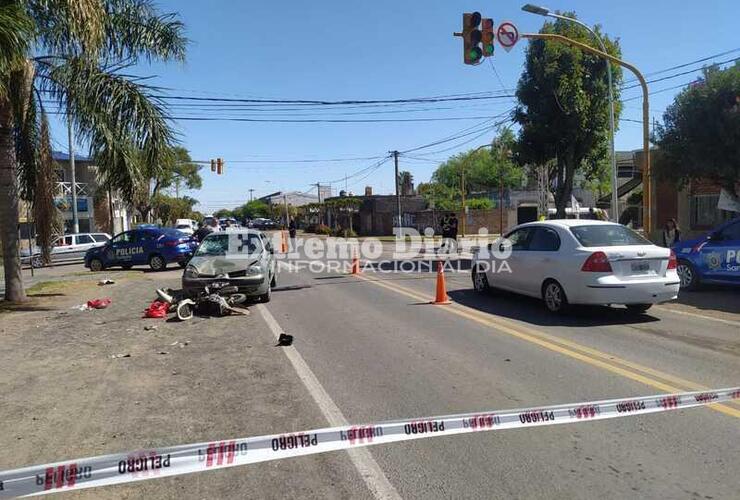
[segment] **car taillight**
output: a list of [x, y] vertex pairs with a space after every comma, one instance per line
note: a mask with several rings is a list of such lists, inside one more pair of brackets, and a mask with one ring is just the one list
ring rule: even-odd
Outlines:
[[678, 268], [677, 267], [677, 259], [674, 251], [672, 250], [671, 249], [667, 269], [669, 270]]
[[589, 272], [613, 272], [607, 256], [604, 252], [598, 251], [593, 253], [587, 258], [582, 267], [580, 271]]

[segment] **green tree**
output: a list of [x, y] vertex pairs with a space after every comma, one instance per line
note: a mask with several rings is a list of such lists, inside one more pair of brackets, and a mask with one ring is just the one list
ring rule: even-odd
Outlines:
[[[565, 206], [570, 199], [576, 172], [580, 171], [587, 176], [595, 175], [608, 152], [609, 125], [608, 88], [605, 60], [559, 41], [531, 40], [526, 50], [525, 69], [518, 83], [516, 94], [519, 102], [514, 117], [521, 126], [516, 154], [520, 163], [535, 165], [553, 164], [550, 171], [558, 217], [564, 217]], [[554, 22], [546, 22], [539, 33], [557, 34], [596, 47], [597, 43], [585, 29], [571, 22], [559, 19]], [[615, 98], [615, 120], [620, 116], [619, 91], [622, 79], [621, 68], [613, 65], [613, 91]], [[618, 41], [608, 38], [597, 25], [596, 30], [610, 55], [622, 57]], [[565, 13], [570, 17], [575, 17], [575, 13]]]
[[[150, 214], [153, 208], [153, 203], [156, 198], [163, 190], [174, 187], [176, 197], [179, 197], [180, 186], [190, 189], [200, 189], [202, 185], [202, 179], [199, 172], [200, 166], [193, 163], [187, 150], [180, 146], [171, 147], [167, 146], [161, 151], [159, 163], [149, 163], [144, 154], [132, 154], [129, 160], [135, 168], [125, 170], [136, 175], [132, 178], [124, 180], [126, 184], [134, 184], [133, 198], [126, 200], [134, 204], [144, 220], [148, 220]], [[105, 165], [104, 158], [101, 163]]]
[[174, 224], [177, 219], [195, 219], [196, 214], [193, 210], [193, 206], [199, 202], [195, 199], [187, 196], [179, 197], [174, 197], [159, 193], [152, 200], [152, 209], [155, 216], [161, 220], [163, 224], [168, 225]]
[[521, 186], [524, 178], [524, 169], [513, 160], [513, 152], [516, 146], [516, 138], [510, 129], [504, 128], [493, 141], [490, 148], [480, 148], [457, 154], [438, 167], [433, 174], [430, 183], [419, 184], [418, 191], [430, 201], [434, 201], [435, 207], [442, 210], [453, 210], [461, 208], [462, 173], [464, 168], [466, 199], [477, 194], [498, 190], [502, 183], [504, 188], [511, 188]]
[[217, 211], [213, 213], [213, 216], [218, 218], [220, 219], [225, 218], [229, 218], [234, 217], [234, 213], [232, 210], [223, 208], [225, 209], [220, 209]]
[[265, 201], [259, 200], [253, 200], [232, 210], [236, 217], [242, 220], [245, 219], [264, 218], [269, 216], [271, 212], [269, 206]]
[[186, 40], [182, 33], [183, 26], [174, 15], [159, 15], [150, 0], [5, 0], [0, 3], [0, 237], [2, 241], [7, 301], [20, 301], [26, 298], [21, 278], [17, 234], [19, 193], [33, 205], [39, 233], [49, 233], [56, 212], [50, 207], [53, 169], [49, 143], [49, 129], [42, 95], [55, 102], [74, 125], [78, 138], [89, 144], [91, 155], [97, 158], [106, 157], [108, 161], [100, 163], [102, 185], [120, 189], [131, 189], [133, 185], [119, 180], [133, 177], [120, 170], [132, 167], [125, 160], [132, 151], [141, 151], [150, 164], [159, 164], [163, 150], [173, 142], [173, 136], [162, 104], [151, 87], [146, 86], [141, 78], [124, 74], [125, 68], [141, 61], [184, 59]]
[[413, 194], [413, 176], [410, 172], [406, 171], [401, 171], [398, 175], [398, 181], [400, 189], [400, 194], [403, 196], [409, 196]]
[[737, 195], [736, 185], [740, 180], [740, 61], [732, 67], [722, 70], [715, 66], [703, 69], [703, 79], [681, 91], [663, 115], [663, 124], [657, 124], [654, 142], [660, 149], [660, 154], [656, 155], [656, 174], [664, 178], [674, 179], [681, 186], [693, 179], [711, 179], [731, 193]]

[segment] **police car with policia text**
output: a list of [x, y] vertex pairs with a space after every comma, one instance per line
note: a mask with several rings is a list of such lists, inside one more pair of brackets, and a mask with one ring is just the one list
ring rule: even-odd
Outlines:
[[85, 256], [85, 266], [93, 271], [98, 271], [111, 267], [120, 266], [127, 269], [137, 265], [148, 265], [152, 270], [157, 271], [165, 270], [168, 264], [175, 262], [184, 268], [192, 256], [197, 245], [189, 236], [176, 229], [146, 227], [123, 232], [115, 236], [103, 246], [90, 249]]
[[677, 272], [681, 283], [681, 288], [694, 289], [698, 287], [700, 283], [706, 283], [732, 285], [740, 286], [740, 218], [736, 218], [721, 225], [707, 234], [699, 238], [676, 243], [673, 248], [678, 260]]

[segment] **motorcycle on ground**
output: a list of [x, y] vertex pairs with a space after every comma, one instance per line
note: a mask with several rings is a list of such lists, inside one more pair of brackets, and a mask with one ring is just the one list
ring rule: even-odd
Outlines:
[[246, 315], [250, 313], [246, 309], [235, 307], [247, 301], [247, 295], [238, 292], [238, 288], [227, 283], [215, 282], [200, 291], [190, 293], [181, 291], [158, 289], [157, 294], [159, 299], [170, 304], [170, 312], [174, 309], [179, 320], [184, 321], [191, 319], [195, 313], [211, 316], [223, 316], [234, 314]]

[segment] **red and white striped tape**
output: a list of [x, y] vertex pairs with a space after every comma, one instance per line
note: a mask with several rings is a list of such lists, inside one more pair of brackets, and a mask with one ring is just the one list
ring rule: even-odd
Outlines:
[[691, 392], [521, 409], [429, 417], [367, 424], [358, 426], [326, 428], [295, 433], [253, 437], [141, 450], [27, 467], [0, 472], [0, 498], [36, 495], [131, 482], [223, 468], [278, 459], [422, 438], [494, 430], [572, 423], [667, 411], [694, 407], [740, 399], [740, 387], [700, 392]]

